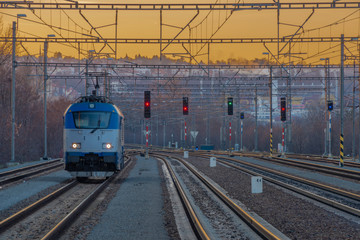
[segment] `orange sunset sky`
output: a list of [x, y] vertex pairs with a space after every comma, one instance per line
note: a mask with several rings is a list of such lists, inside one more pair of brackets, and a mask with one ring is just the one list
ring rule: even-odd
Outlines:
[[[190, 25], [192, 38], [209, 38], [228, 17], [227, 22], [215, 33], [214, 38], [277, 38], [277, 12], [273, 10], [248, 10], [229, 12], [231, 11], [214, 11], [202, 10]], [[37, 10], [33, 13], [26, 9], [11, 10], [7, 9], [0, 9], [4, 24], [10, 26], [12, 21], [16, 21], [16, 14], [27, 14], [26, 18], [18, 19], [18, 36], [36, 36], [45, 37], [49, 34], [54, 34], [58, 37], [81, 37], [81, 33], [90, 33], [90, 26], [76, 10], [71, 11], [53, 10]], [[301, 37], [339, 37], [343, 34], [347, 37], [358, 37], [360, 32], [360, 9], [316, 9], [301, 31]], [[160, 11], [129, 11], [119, 10], [118, 15], [118, 38], [160, 38]], [[267, 57], [261, 53], [268, 51], [262, 44], [211, 44], [210, 49], [210, 60], [214, 62], [218, 60], [226, 60], [230, 58], [240, 58], [251, 59]], [[334, 63], [339, 61], [340, 48], [338, 43], [305, 43], [296, 45], [290, 50], [294, 53], [302, 53], [291, 60], [298, 63], [302, 59], [309, 64], [320, 64], [320, 58], [330, 57]], [[104, 38], [115, 38], [115, 11], [98, 11], [88, 10], [81, 12]], [[280, 36], [287, 36], [295, 33], [313, 11], [309, 10], [280, 10]], [[117, 49], [117, 59], [126, 56], [133, 57], [138, 54], [150, 57], [159, 54], [159, 44], [118, 44]], [[163, 11], [163, 24], [180, 27], [185, 26], [198, 12], [190, 11]], [[270, 0], [249, 1], [251, 0], [233, 1], [229, 0], [213, 1], [188, 0], [184, 1], [152, 1], [148, 0], [138, 1], [115, 1], [107, 0], [100, 3], [242, 3], [274, 3]], [[59, 51], [65, 56], [78, 56], [77, 50], [73, 47], [52, 43], [49, 46], [49, 56], [52, 56], [54, 52]], [[358, 41], [346, 42], [347, 55], [358, 55]], [[39, 54], [42, 43], [28, 43], [24, 45], [29, 53], [33, 55]], [[163, 38], [172, 38], [179, 32], [179, 28], [163, 26]], [[104, 44], [82, 44], [81, 48], [86, 52], [93, 49], [98, 53]], [[163, 53], [184, 53], [184, 49], [179, 45], [170, 45]], [[34, 2], [51, 3], [61, 3], [67, 1], [57, 0], [34, 0]], [[189, 28], [186, 28], [177, 38], [189, 38]], [[277, 44], [268, 44], [269, 49], [276, 54]], [[280, 1], [281, 3], [292, 2], [332, 2], [328, 1]], [[192, 53], [200, 49], [201, 45], [191, 45]], [[207, 55], [201, 55], [196, 60], [207, 62]], [[90, 0], [85, 1], [79, 0], [78, 3], [96, 3], [101, 2]], [[111, 53], [111, 48], [105, 47], [101, 53]], [[50, 25], [63, 28], [62, 30], [49, 28]], [[68, 29], [79, 32], [77, 34], [64, 30]], [[207, 46], [200, 53], [207, 53]], [[97, 35], [93, 30], [90, 34]], [[83, 54], [81, 58], [87, 57]]]

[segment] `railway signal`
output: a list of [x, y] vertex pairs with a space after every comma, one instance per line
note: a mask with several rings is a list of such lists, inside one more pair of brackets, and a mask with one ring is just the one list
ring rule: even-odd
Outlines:
[[188, 115], [189, 113], [188, 98], [189, 97], [183, 97], [183, 115]]
[[281, 121], [286, 121], [286, 101], [285, 97], [281, 97]]
[[244, 112], [241, 112], [240, 115], [240, 119], [244, 119]]
[[233, 115], [233, 98], [229, 97], [228, 98], [228, 115]]
[[333, 109], [333, 101], [330, 101], [330, 99], [327, 103], [328, 107], [328, 111], [332, 111]]
[[150, 118], [151, 114], [150, 107], [151, 106], [150, 101], [150, 93], [152, 92], [148, 91], [144, 91], [144, 118]]

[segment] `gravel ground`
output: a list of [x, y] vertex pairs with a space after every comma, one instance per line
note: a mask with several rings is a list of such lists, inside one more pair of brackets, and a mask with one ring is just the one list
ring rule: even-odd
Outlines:
[[[174, 191], [176, 191], [175, 187], [167, 181], [171, 180], [170, 179], [168, 175], [168, 180], [165, 176], [163, 168], [163, 164], [159, 160], [158, 164], [159, 172], [161, 180], [161, 185], [163, 194], [163, 198], [164, 202], [163, 210], [166, 214], [164, 216], [165, 226], [167, 230], [169, 236], [171, 240], [179, 240], [181, 239], [178, 231], [177, 221], [175, 220], [175, 215], [174, 211], [176, 211], [177, 216], [176, 217], [185, 218], [187, 214], [183, 211], [179, 210], [174, 210], [174, 209], [182, 207], [182, 203], [180, 202], [180, 198], [176, 203], [173, 201], [176, 201], [172, 195], [170, 198], [170, 195], [168, 187], [170, 188], [172, 187]], [[186, 228], [185, 224], [179, 221], [179, 224], [181, 224], [180, 228]], [[182, 233], [187, 236], [185, 237], [192, 236], [194, 235], [189, 235], [192, 233]], [[193, 231], [190, 229], [185, 229], [186, 232]]]
[[125, 180], [134, 166], [136, 162], [134, 158], [124, 170], [118, 173], [119, 175], [109, 185], [81, 215], [61, 237], [59, 240], [67, 240], [72, 239], [81, 240], [85, 240], [92, 230], [99, 222], [103, 214], [121, 186], [121, 185]]
[[184, 189], [189, 199], [192, 203], [200, 221], [206, 230], [207, 233], [211, 239], [262, 239], [251, 229], [234, 213], [212, 193], [192, 174], [180, 163], [176, 160], [170, 160], [171, 163], [179, 179], [183, 186], [187, 186]]
[[[266, 176], [279, 181], [313, 193], [322, 197], [330, 199], [337, 202], [351, 207], [356, 209], [360, 209], [360, 201], [351, 198], [345, 197], [343, 197], [335, 193], [330, 192], [317, 188], [319, 187], [314, 187], [307, 184], [304, 184], [294, 180], [288, 179], [290, 178], [280, 176], [263, 170], [261, 170], [255, 167], [247, 166], [245, 164], [241, 164], [230, 161], [229, 162], [247, 169], [257, 173], [261, 176]], [[307, 176], [306, 175], [305, 170], [301, 177], [303, 178]], [[349, 181], [349, 185], [353, 185], [356, 183], [350, 182]], [[292, 172], [292, 168], [289, 168], [288, 172]], [[360, 185], [358, 182], [357, 184], [360, 189]], [[342, 188], [338, 186], [334, 186], [336, 187], [341, 189]], [[284, 169], [281, 171], [283, 172], [286, 170]], [[329, 184], [325, 183], [323, 183], [327, 185]], [[320, 177], [317, 178], [321, 178], [321, 174]], [[274, 168], [269, 168], [272, 169]], [[350, 191], [353, 192], [355, 191]]]
[[255, 212], [286, 235], [292, 239], [359, 239], [360, 224], [340, 216], [321, 207], [312, 203], [312, 201], [297, 197], [297, 195], [264, 182], [263, 190], [263, 194], [251, 194], [251, 176], [240, 172], [231, 168], [223, 166], [218, 163], [215, 168], [209, 168], [209, 159], [193, 158], [189, 158], [188, 161], [227, 191], [232, 198], [238, 200], [248, 207], [250, 210]]
[[74, 187], [57, 198], [38, 210], [33, 213], [28, 217], [21, 221], [17, 224], [1, 234], [1, 239], [40, 239], [44, 236], [58, 223], [76, 206], [96, 188], [99, 184], [79, 184]]
[[295, 176], [302, 177], [318, 182], [323, 183], [327, 185], [331, 185], [335, 187], [340, 188], [357, 193], [360, 193], [360, 183], [355, 180], [346, 180], [339, 177], [335, 177], [328, 174], [319, 173], [319, 172], [301, 169], [297, 167], [289, 167], [282, 164], [273, 163], [269, 161], [261, 160], [252, 158], [242, 157], [234, 157], [237, 159], [247, 162], [256, 164], [276, 170], [284, 172]]
[[68, 181], [72, 178], [68, 172], [63, 170], [54, 172], [28, 180], [23, 180], [22, 184], [13, 185], [10, 187], [4, 189], [0, 189], [0, 218], [3, 219], [2, 212], [17, 204], [33, 196], [37, 195], [48, 188], [53, 187], [61, 183]]
[[167, 222], [164, 217], [164, 202], [161, 181], [159, 174], [158, 164], [156, 160], [152, 158], [146, 160], [142, 157], [137, 157], [137, 162], [130, 174], [121, 185], [115, 196], [109, 204], [100, 221], [94, 228], [87, 239], [91, 240], [106, 239], [162, 239], [166, 240], [171, 238], [168, 234], [166, 227]]
[[[167, 190], [165, 177], [161, 169], [162, 163], [153, 160], [140, 161], [145, 164], [138, 165], [135, 175], [129, 185], [136, 184], [131, 190], [121, 191], [120, 195], [129, 195], [125, 192], [130, 192], [138, 188], [138, 195], [142, 195], [142, 201], [149, 202], [149, 198], [156, 199], [157, 203], [155, 205], [162, 206], [162, 208], [153, 208], [154, 204], [148, 203], [143, 212], [156, 212], [156, 214], [141, 214], [141, 209], [138, 215], [139, 217], [138, 221], [143, 221], [145, 224], [151, 222], [153, 223], [147, 233], [143, 233], [142, 239], [155, 239], [154, 236], [158, 239], [170, 239], [175, 240], [180, 239], [173, 212], [169, 194]], [[119, 195], [118, 191], [135, 165], [136, 161], [135, 159], [126, 170], [122, 172], [120, 177], [115, 180], [109, 186], [81, 216], [77, 220], [66, 232], [60, 239], [103, 239], [97, 237], [93, 238], [91, 233], [95, 226], [102, 228], [96, 225], [101, 224], [102, 215], [107, 211], [110, 212], [114, 211], [109, 204], [117, 194]], [[64, 177], [62, 173], [52, 173], [49, 175], [34, 179], [1, 191], [0, 199], [8, 193], [10, 197], [9, 204], [13, 202], [14, 197], [21, 199], [17, 204], [13, 204], [9, 209], [6, 205], [6, 201], [2, 201], [0, 206], [3, 206], [4, 210], [0, 211], [1, 219], [4, 219], [62, 186], [71, 180], [70, 175], [68, 179], [66, 171]], [[19, 229], [8, 235], [1, 234], [0, 239], [21, 239], [26, 236], [29, 239], [36, 239], [36, 234], [40, 230], [36, 227], [29, 229], [26, 225], [22, 224]], [[149, 181], [149, 184], [155, 185], [157, 190], [155, 192], [153, 186], [146, 191], [151, 194], [157, 194], [156, 198], [146, 196], [145, 190], [148, 185], [143, 182]], [[127, 208], [132, 213], [124, 215], [133, 219], [133, 208], [134, 209], [139, 209], [138, 204], [132, 208]], [[118, 239], [120, 230], [114, 227], [114, 239]], [[136, 234], [130, 235], [123, 239], [137, 239]], [[52, 221], [53, 217], [45, 217], [47, 222]], [[124, 227], [128, 228], [129, 224], [126, 219]], [[155, 176], [147, 174], [149, 169]], [[31, 188], [33, 191], [23, 191], [27, 188]], [[134, 199], [129, 196], [129, 203]], [[132, 204], [123, 204], [121, 206], [127, 206]], [[104, 230], [110, 230], [107, 225]], [[162, 233], [162, 237], [159, 238], [159, 232]], [[61, 183], [55, 184], [62, 180], [66, 180]], [[133, 180], [141, 182], [135, 184]], [[161, 219], [153, 216], [159, 215]], [[133, 225], [134, 229], [140, 227]], [[156, 182], [151, 178], [157, 178]], [[43, 189], [50, 184], [50, 187]], [[151, 166], [147, 165], [151, 162]], [[160, 190], [161, 194], [158, 194]], [[145, 204], [139, 204], [140, 206]], [[22, 193], [27, 192], [27, 194]]]

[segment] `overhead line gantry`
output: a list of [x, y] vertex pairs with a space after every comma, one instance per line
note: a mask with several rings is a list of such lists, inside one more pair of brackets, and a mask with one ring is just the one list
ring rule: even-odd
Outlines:
[[[38, 43], [42, 43], [46, 41], [50, 43], [106, 43], [129, 44], [158, 44], [160, 43], [165, 44], [169, 43], [174, 44], [202, 44], [206, 43], [215, 44], [237, 44], [244, 43], [248, 44], [255, 43], [253, 44], [276, 43], [279, 41], [282, 43], [286, 42], [297, 43], [308, 43], [341, 42], [341, 37], [305, 37], [295, 38], [291, 39], [287, 37], [277, 38], [223, 38], [201, 39], [193, 39], [179, 38], [175, 39], [155, 38], [111, 38], [60, 38], [52, 37], [54, 38], [38, 37], [17, 37], [17, 42]], [[12, 37], [0, 37], [0, 42], [12, 42]], [[345, 42], [353, 41], [357, 41], [359, 37], [344, 37]]]
[[269, 3], [262, 2], [254, 3], [241, 3], [237, 4], [231, 3], [191, 3], [183, 4], [175, 3], [139, 4], [106, 3], [80, 3], [76, 2], [72, 3], [38, 3], [30, 1], [0, 1], [0, 8], [7, 9], [29, 9], [34, 10], [38, 9], [61, 10], [140, 10], [144, 11], [155, 10], [196, 10], [224, 10], [228, 11], [247, 10], [276, 10], [280, 9], [285, 10], [310, 9], [341, 9], [360, 8], [360, 2], [335, 2], [331, 1], [327, 2], [309, 2], [293, 3], [289, 2], [285, 3], [277, 3], [279, 2]]

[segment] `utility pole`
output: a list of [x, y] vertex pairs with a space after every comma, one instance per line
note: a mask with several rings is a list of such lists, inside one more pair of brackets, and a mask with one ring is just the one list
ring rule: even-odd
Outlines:
[[11, 121], [12, 123], [12, 132], [11, 151], [11, 162], [15, 162], [15, 99], [16, 77], [16, 23], [17, 22], [13, 21], [13, 27], [12, 56], [12, 90], [11, 101], [12, 117]]
[[273, 107], [272, 96], [272, 66], [270, 66], [269, 81], [269, 92], [270, 100], [270, 132], [270, 158], [272, 158], [273, 146], [273, 131], [272, 126], [273, 120], [272, 111]]
[[255, 100], [254, 98], [255, 102], [255, 145], [254, 150], [255, 152], [258, 151], [258, 106], [257, 101], [258, 103], [257, 96], [257, 86], [255, 86]]
[[89, 81], [88, 77], [89, 79], [89, 62], [87, 58], [86, 60], [85, 75], [85, 96], [89, 96], [88, 91], [88, 87]]
[[328, 114], [328, 101], [330, 100], [328, 94], [328, 81], [329, 83], [328, 74], [328, 65], [329, 58], [322, 58], [319, 60], [325, 60], [325, 70], [324, 89], [324, 93], [325, 115], [325, 144], [323, 157], [324, 156], [328, 155], [328, 142], [329, 136], [328, 129], [329, 131]]
[[356, 63], [354, 58], [354, 71], [353, 88], [353, 92], [352, 115], [352, 160], [355, 161], [355, 88], [356, 90], [355, 83], [355, 78], [356, 74], [355, 67], [356, 67], [355, 63]]
[[159, 137], [158, 139], [159, 131], [159, 115], [157, 116], [156, 131], [156, 145], [159, 146]]
[[341, 123], [340, 142], [340, 159], [339, 166], [342, 167], [344, 166], [344, 145], [343, 147], [344, 139], [344, 135], [343, 133], [344, 129], [343, 124], [344, 126], [344, 34], [341, 34], [341, 62], [340, 75], [341, 79], [340, 94], [340, 98], [341, 98], [340, 102], [341, 108], [340, 107]]
[[[331, 111], [328, 111], [327, 125], [328, 131], [327, 146], [328, 144], [328, 158], [330, 158], [332, 157], [331, 148], [332, 141], [331, 140]], [[327, 58], [327, 69], [326, 73], [327, 77], [327, 100], [331, 100], [331, 94], [330, 71], [330, 60], [331, 59]]]
[[[359, 132], [360, 130], [360, 65], [359, 63], [358, 70], [359, 76], [358, 81], [359, 83], [358, 82], [359, 98]], [[360, 162], [360, 133], [359, 136], [359, 155], [358, 153], [359, 157], [358, 162]], [[359, 57], [359, 62], [360, 60], [360, 45], [358, 45]]]
[[244, 113], [242, 112], [240, 113], [241, 123], [241, 132], [240, 137], [241, 135], [240, 140], [240, 150], [242, 153], [243, 149], [243, 123]]
[[[162, 10], [160, 10], [160, 46], [159, 57], [161, 62], [162, 58], [162, 34], [163, 36], [162, 31], [162, 24], [163, 26], [162, 21]], [[191, 58], [190, 59], [191, 61]]]
[[166, 123], [164, 119], [163, 124], [163, 148], [165, 148], [166, 144], [166, 126], [165, 128]]
[[48, 42], [49, 41], [45, 40], [44, 45], [44, 153], [43, 160], [47, 160], [48, 159], [47, 154], [47, 81], [48, 77], [47, 70], [47, 58]]
[[287, 100], [288, 104], [288, 121], [286, 121], [286, 127], [287, 125], [286, 132], [286, 140], [287, 138], [286, 144], [287, 152], [289, 152], [293, 151], [292, 146], [292, 88], [291, 83], [292, 83], [291, 64], [291, 44], [289, 44], [289, 67], [288, 72], [289, 70], [288, 85], [288, 96]]

